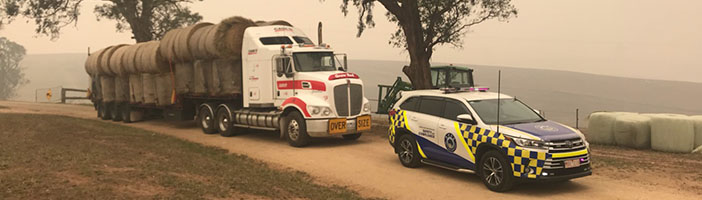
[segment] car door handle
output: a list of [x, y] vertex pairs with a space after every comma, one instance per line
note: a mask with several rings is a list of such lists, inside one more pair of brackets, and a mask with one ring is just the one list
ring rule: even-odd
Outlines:
[[446, 126], [444, 124], [440, 124], [439, 127], [439, 128], [446, 129]]

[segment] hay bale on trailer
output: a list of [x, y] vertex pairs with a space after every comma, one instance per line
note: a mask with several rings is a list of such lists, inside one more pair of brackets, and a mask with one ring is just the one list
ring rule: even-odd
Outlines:
[[112, 56], [116, 49], [126, 46], [126, 44], [120, 44], [122, 45], [117, 45], [109, 47], [103, 52], [102, 56], [99, 57], [99, 61], [98, 70], [100, 74], [112, 76], [116, 75], [116, 74], [110, 67], [110, 61]]
[[189, 62], [184, 62], [186, 63], [177, 63], [175, 66], [175, 70], [176, 90], [177, 94], [186, 94], [191, 92], [194, 88], [194, 82], [193, 84], [194, 74], [193, 63]]
[[174, 43], [178, 36], [178, 35], [181, 31], [181, 29], [174, 29], [169, 31], [168, 31], [161, 40], [158, 48], [159, 52], [164, 59], [169, 60], [175, 60]]
[[655, 150], [670, 152], [690, 153], [693, 149], [695, 136], [694, 129], [694, 123], [688, 116], [673, 114], [652, 114], [651, 117], [651, 148]]
[[170, 68], [169, 64], [161, 55], [159, 48], [159, 41], [151, 41], [143, 44], [143, 47], [139, 48], [137, 52], [138, 59], [136, 62], [136, 67], [138, 72], [143, 73], [158, 73], [169, 72]]
[[236, 16], [224, 20], [221, 22], [215, 34], [215, 38], [217, 50], [220, 58], [241, 58], [241, 51], [243, 40], [243, 35], [246, 28], [256, 25], [252, 20], [242, 17]]
[[241, 61], [237, 59], [218, 59], [213, 61], [213, 78], [218, 81], [219, 90], [217, 96], [230, 96], [234, 94], [241, 94], [242, 86], [242, 81], [241, 76], [242, 70], [241, 65]]
[[141, 57], [138, 56], [139, 49], [143, 47], [145, 43], [136, 43], [138, 44], [131, 45], [127, 47], [126, 48], [123, 56], [122, 57], [122, 64], [126, 72], [130, 74], [135, 74], [139, 73], [136, 67], [137, 60]]
[[651, 142], [651, 135], [650, 122], [651, 118], [647, 116], [635, 114], [623, 114], [616, 117], [613, 127], [613, 132], [614, 140], [617, 145], [622, 146], [641, 149], [646, 149], [650, 148]]
[[154, 75], [155, 77], [156, 87], [157, 105], [162, 106], [171, 105], [172, 103], [171, 99], [173, 90], [171, 73], [169, 72], [165, 72], [167, 73], [163, 73]]
[[216, 33], [220, 26], [219, 24], [203, 28], [203, 35], [201, 35], [198, 41], [199, 45], [198, 46], [198, 52], [200, 57], [197, 58], [205, 60], [214, 58], [219, 57], [219, 53], [217, 49]]
[[103, 102], [107, 103], [115, 101], [115, 82], [114, 77], [108, 76], [100, 76], [100, 83], [101, 87], [102, 99]]
[[143, 79], [141, 75], [142, 74], [130, 74], [129, 77], [129, 85], [130, 103], [137, 104], [141, 104], [144, 100], [143, 89], [144, 87], [142, 83], [143, 83]]
[[118, 76], [114, 78], [115, 86], [115, 102], [120, 103], [122, 103], [129, 102], [130, 98], [129, 97], [129, 77], [127, 76]]
[[123, 76], [127, 75], [127, 72], [125, 67], [123, 63], [123, 58], [127, 49], [134, 45], [125, 45], [116, 47], [109, 59], [109, 63], [108, 67], [115, 75], [119, 76]]
[[90, 54], [89, 56], [86, 60], [85, 67], [87, 73], [94, 76], [94, 75], [98, 75], [98, 71], [97, 68], [99, 61], [98, 63], [99, 58], [102, 54], [106, 48], [105, 49], [101, 49], [97, 51]]
[[155, 75], [146, 73], [145, 73], [143, 74], [142, 75], [142, 80], [143, 78], [142, 84], [144, 88], [143, 90], [144, 100], [144, 104], [148, 104], [155, 105], [157, 102], [156, 84]]
[[211, 74], [211, 71], [212, 61], [206, 60], [196, 60], [193, 65], [193, 89], [192, 94], [200, 96], [208, 93], [208, 88], [207, 84], [208, 80], [206, 74]]
[[696, 148], [702, 147], [702, 115], [698, 115], [700, 116], [692, 116], [691, 119], [693, 120], [695, 131], [695, 144], [694, 144]]
[[180, 30], [177, 36], [173, 42], [173, 51], [175, 54], [174, 58], [171, 62], [188, 62], [194, 60], [193, 54], [191, 50], [191, 38], [193, 38], [193, 34], [200, 29], [204, 27], [211, 26], [213, 23], [199, 23], [187, 27]]
[[203, 59], [209, 59], [208, 52], [207, 54], [206, 49], [203, 44], [206, 41], [202, 38], [206, 38], [207, 33], [216, 25], [213, 24], [206, 24], [196, 30], [189, 39], [189, 43], [190, 53], [191, 53], [193, 57], [193, 62], [194, 60]]

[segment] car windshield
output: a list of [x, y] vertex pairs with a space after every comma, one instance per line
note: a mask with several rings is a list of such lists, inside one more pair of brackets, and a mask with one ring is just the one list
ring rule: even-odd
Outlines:
[[295, 66], [296, 71], [301, 72], [324, 71], [333, 71], [337, 70], [335, 60], [335, 55], [331, 52], [308, 52], [304, 53], [295, 53], [293, 54]]
[[[500, 124], [502, 125], [537, 122], [545, 120], [534, 111], [517, 99], [500, 99]], [[480, 117], [484, 123], [492, 125], [497, 124], [497, 104], [498, 100], [494, 99], [490, 100], [485, 100], [469, 101], [469, 103]]]

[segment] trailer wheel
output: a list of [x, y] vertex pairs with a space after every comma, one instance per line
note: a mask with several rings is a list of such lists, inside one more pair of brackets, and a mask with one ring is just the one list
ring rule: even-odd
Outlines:
[[109, 103], [100, 103], [99, 108], [100, 112], [100, 118], [103, 120], [110, 120], [112, 116], [111, 117], [109, 106], [110, 108]]
[[120, 113], [121, 111], [122, 121], [125, 123], [132, 123], [131, 114], [131, 107], [127, 104], [123, 104], [125, 105], [121, 106]]
[[310, 138], [307, 133], [306, 124], [304, 119], [300, 113], [295, 111], [288, 114], [285, 119], [284, 127], [280, 127], [285, 131], [285, 135], [287, 139], [289, 144], [294, 147], [304, 147], [310, 143]]
[[198, 119], [198, 126], [200, 126], [205, 134], [212, 134], [217, 133], [217, 130], [215, 126], [215, 118], [211, 110], [208, 106], [202, 106], [199, 111], [198, 114], [197, 121]]
[[343, 139], [346, 140], [355, 140], [359, 139], [362, 135], [362, 133], [356, 133], [354, 134], [350, 134], [342, 135]]
[[230, 117], [232, 116], [230, 112], [227, 108], [221, 107], [220, 107], [217, 112], [216, 119], [217, 128], [221, 136], [228, 137], [234, 136], [239, 134], [239, 130], [240, 128], [234, 126], [234, 122], [232, 118]]
[[102, 104], [100, 103], [95, 103], [95, 109], [97, 112], [97, 118], [102, 118], [102, 113], [103, 115], [102, 111], [103, 113]]
[[485, 153], [480, 159], [477, 166], [478, 174], [482, 180], [485, 186], [489, 189], [496, 192], [504, 192], [509, 190], [513, 187], [515, 180], [512, 169], [507, 160], [500, 152], [495, 150], [490, 151]]
[[122, 115], [121, 106], [122, 108], [121, 104], [115, 103], [113, 103], [112, 106], [108, 107], [110, 108], [110, 112], [112, 120], [115, 121], [121, 121], [122, 119]]

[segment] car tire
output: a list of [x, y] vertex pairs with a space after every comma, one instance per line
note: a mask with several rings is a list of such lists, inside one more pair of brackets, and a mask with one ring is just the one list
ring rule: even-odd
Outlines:
[[356, 133], [354, 134], [350, 134], [342, 135], [343, 139], [346, 140], [355, 140], [359, 139], [362, 135], [362, 133]]
[[217, 133], [217, 129], [215, 126], [215, 120], [216, 122], [214, 115], [211, 111], [208, 106], [202, 106], [199, 111], [198, 114], [197, 121], [198, 119], [198, 126], [202, 129], [203, 133], [208, 134], [212, 134]]
[[399, 149], [397, 154], [399, 159], [403, 166], [410, 168], [418, 168], [421, 164], [421, 159], [420, 154], [418, 150], [417, 143], [413, 135], [408, 134], [404, 134], [398, 138], [397, 145]]
[[497, 192], [504, 192], [510, 190], [514, 185], [516, 181], [513, 175], [513, 171], [511, 165], [507, 161], [506, 157], [496, 150], [491, 150], [482, 155], [477, 166], [479, 176], [483, 182], [486, 187], [491, 190]]
[[220, 107], [217, 112], [216, 119], [217, 130], [218, 130], [221, 136], [226, 137], [231, 137], [239, 134], [241, 128], [237, 127], [234, 126], [234, 123], [229, 112], [226, 108]]
[[290, 146], [297, 147], [303, 147], [309, 145], [311, 139], [307, 132], [306, 124], [304, 119], [300, 113], [295, 111], [288, 114], [285, 118], [284, 128], [283, 126], [285, 136]]

